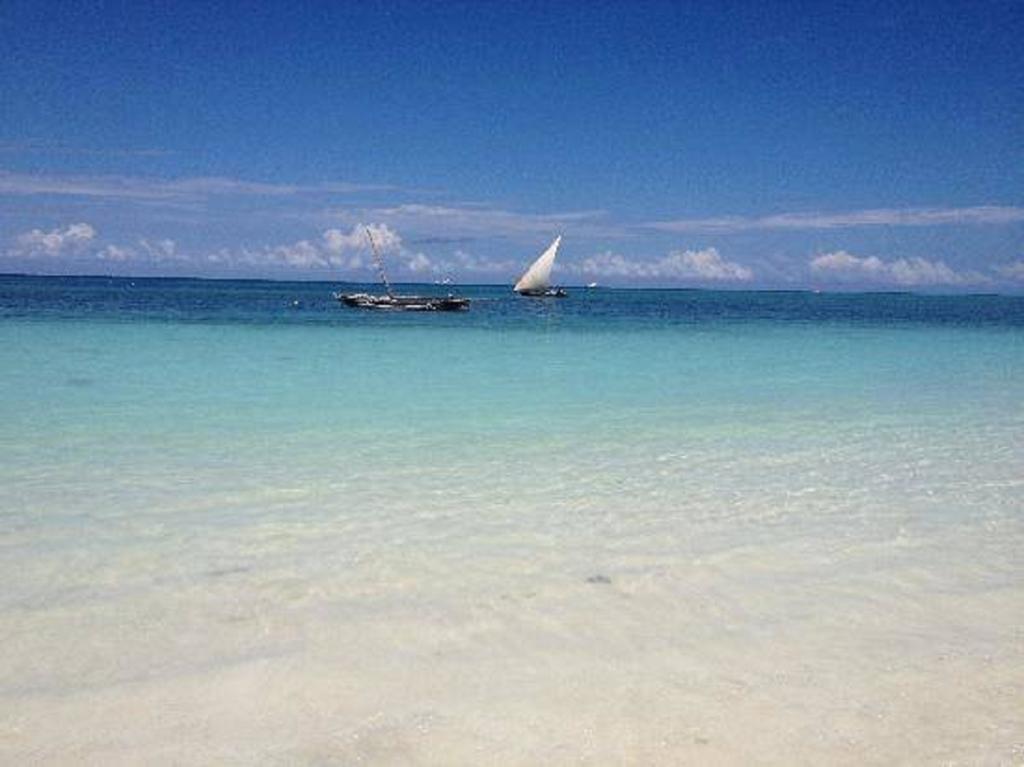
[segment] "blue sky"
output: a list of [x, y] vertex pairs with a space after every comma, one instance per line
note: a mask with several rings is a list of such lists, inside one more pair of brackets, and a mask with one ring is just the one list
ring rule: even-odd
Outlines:
[[603, 284], [1024, 291], [1024, 2], [736, 3], [282, 3], [255, 10], [250, 4], [8, 2], [0, 13], [0, 271], [277, 277], [295, 279], [372, 279], [361, 224], [374, 225], [398, 279], [510, 282], [557, 232], [565, 236], [555, 275], [561, 282]]

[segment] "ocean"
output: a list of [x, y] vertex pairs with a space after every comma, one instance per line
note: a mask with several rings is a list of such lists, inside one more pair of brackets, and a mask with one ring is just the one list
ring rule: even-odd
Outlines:
[[519, 299], [506, 287], [460, 287], [475, 303], [465, 314], [374, 313], [341, 307], [327, 283], [0, 276], [0, 762], [7, 764], [523, 765], [528, 764], [1020, 764], [1024, 755], [1024, 297], [578, 289], [562, 300]]

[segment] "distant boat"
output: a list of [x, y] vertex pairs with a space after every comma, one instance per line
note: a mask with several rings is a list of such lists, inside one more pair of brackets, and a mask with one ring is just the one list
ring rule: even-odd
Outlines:
[[594, 289], [598, 288], [598, 283], [596, 282], [591, 282], [586, 285], [587, 290], [588, 289]]
[[567, 295], [564, 289], [550, 286], [550, 277], [561, 239], [560, 234], [543, 253], [537, 258], [520, 278], [514, 287], [514, 291], [520, 295], [532, 297], [563, 297]]
[[470, 299], [450, 294], [444, 297], [401, 295], [395, 293], [386, 274], [383, 261], [369, 228], [365, 227], [365, 231], [369, 240], [381, 281], [386, 290], [386, 294], [352, 293], [334, 293], [334, 298], [345, 305], [356, 308], [398, 311], [457, 311], [469, 309]]

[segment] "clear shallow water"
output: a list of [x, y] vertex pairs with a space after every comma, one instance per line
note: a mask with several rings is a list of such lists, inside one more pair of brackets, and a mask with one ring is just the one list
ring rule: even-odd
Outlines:
[[1024, 298], [579, 290], [567, 301], [521, 301], [496, 288], [467, 289], [477, 301], [467, 315], [380, 315], [339, 308], [324, 284], [0, 277], [0, 674], [0, 759], [49, 763], [451, 763], [922, 762], [1013, 763], [1024, 750], [1024, 575]]

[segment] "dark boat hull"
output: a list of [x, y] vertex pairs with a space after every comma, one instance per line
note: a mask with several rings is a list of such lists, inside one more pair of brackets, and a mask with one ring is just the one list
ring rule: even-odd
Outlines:
[[536, 298], [562, 298], [567, 297], [567, 292], [562, 288], [548, 288], [548, 289], [537, 291], [517, 291], [518, 295]]
[[438, 297], [425, 296], [376, 295], [363, 293], [351, 294], [345, 294], [337, 293], [334, 297], [347, 306], [357, 308], [390, 311], [457, 311], [468, 310], [470, 303], [470, 299], [453, 296]]

